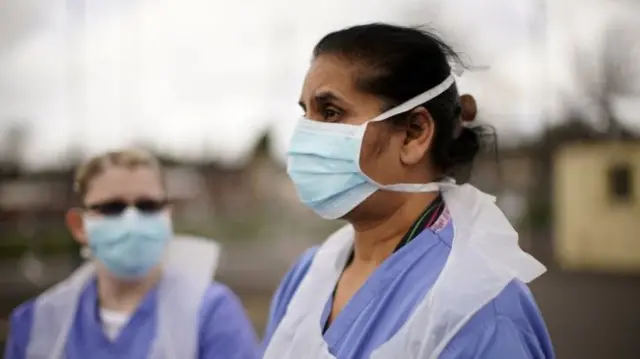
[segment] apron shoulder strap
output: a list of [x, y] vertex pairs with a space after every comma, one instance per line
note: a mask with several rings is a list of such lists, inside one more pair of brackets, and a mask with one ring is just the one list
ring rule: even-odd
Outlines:
[[217, 267], [221, 249], [219, 244], [209, 239], [187, 236], [179, 236], [172, 241], [169, 248], [163, 279], [159, 288], [158, 317], [158, 333], [150, 354], [149, 359], [197, 359], [200, 318], [200, 312], [205, 295], [212, 282], [215, 271]]
[[[309, 271], [315, 267], [323, 266], [327, 263], [331, 263], [331, 267], [342, 264], [348, 257], [353, 244], [354, 236], [354, 228], [350, 225], [345, 225], [331, 234], [323, 244], [319, 248], [315, 255]], [[338, 269], [342, 271], [342, 267]]]
[[392, 354], [404, 353], [402, 357], [436, 359], [462, 327], [467, 324], [471, 317], [496, 297], [515, 278], [527, 283], [545, 272], [545, 267], [519, 248], [517, 233], [494, 203], [494, 198], [469, 185], [465, 185], [443, 191], [445, 201], [452, 217], [454, 229], [454, 237], [450, 254], [438, 278], [424, 300], [419, 304], [411, 318], [393, 338], [377, 351], [372, 358], [385, 358]]
[[315, 358], [319, 358], [327, 349], [318, 349], [326, 345], [322, 337], [319, 326], [322, 309], [338, 278], [349, 255], [353, 240], [353, 228], [348, 225], [333, 233], [320, 247], [314, 256], [310, 268], [288, 304], [285, 314], [274, 333], [264, 354], [264, 358], [301, 358], [311, 354]]
[[34, 306], [34, 314], [30, 337], [28, 345], [26, 358], [50, 358], [57, 359], [63, 357], [67, 337], [75, 316], [78, 300], [83, 289], [95, 274], [95, 264], [87, 261], [68, 278], [52, 287], [36, 298]]
[[211, 279], [215, 274], [217, 270], [222, 249], [220, 244], [214, 240], [202, 237], [183, 235], [177, 235], [169, 244], [168, 253], [166, 262], [168, 266], [178, 268], [183, 272], [210, 283]]
[[327, 298], [324, 294], [332, 291], [335, 284], [343, 269], [351, 249], [353, 241], [353, 229], [349, 224], [334, 232], [320, 247], [314, 256], [310, 268], [298, 287], [287, 307], [286, 313], [274, 335], [275, 338], [280, 328], [291, 327], [296, 327], [298, 322], [309, 313], [310, 308], [314, 308], [322, 305]]

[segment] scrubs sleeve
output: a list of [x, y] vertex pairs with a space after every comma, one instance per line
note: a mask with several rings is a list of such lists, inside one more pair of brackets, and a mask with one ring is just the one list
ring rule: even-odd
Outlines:
[[512, 319], [504, 316], [499, 316], [481, 326], [476, 326], [471, 330], [464, 330], [458, 333], [443, 352], [439, 359], [491, 359], [498, 358], [521, 359], [551, 359], [553, 355], [549, 356], [541, 346], [535, 335], [518, 327]]
[[216, 283], [209, 288], [205, 295], [201, 312], [199, 347], [199, 359], [257, 359], [259, 355], [259, 348], [256, 334], [238, 297], [226, 286]]
[[314, 247], [305, 251], [285, 276], [281, 282], [274, 295], [271, 303], [268, 320], [263, 343], [263, 350], [265, 349], [278, 326], [285, 314], [289, 303], [303, 279], [308, 271], [318, 247]]
[[4, 357], [6, 359], [26, 359], [26, 351], [29, 340], [31, 328], [33, 321], [33, 317], [34, 301], [29, 301], [16, 308], [11, 314], [10, 319], [9, 335], [6, 341]]

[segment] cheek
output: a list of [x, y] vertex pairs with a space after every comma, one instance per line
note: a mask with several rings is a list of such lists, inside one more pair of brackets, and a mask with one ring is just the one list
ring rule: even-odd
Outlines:
[[379, 131], [378, 131], [370, 126], [367, 130], [363, 139], [362, 144], [360, 156], [360, 164], [363, 169], [371, 164], [376, 162], [387, 145], [384, 140]]
[[395, 183], [395, 178], [397, 178], [401, 169], [399, 158], [399, 153], [394, 136], [388, 130], [379, 128], [372, 128], [367, 129], [361, 150], [360, 163], [360, 167], [365, 174], [377, 182], [383, 184]]

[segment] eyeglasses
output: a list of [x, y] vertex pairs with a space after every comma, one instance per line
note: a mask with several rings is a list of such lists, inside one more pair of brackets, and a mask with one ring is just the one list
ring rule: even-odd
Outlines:
[[116, 216], [121, 214], [129, 207], [134, 207], [143, 214], [153, 214], [162, 210], [170, 203], [166, 200], [140, 199], [133, 202], [128, 202], [120, 199], [116, 199], [94, 204], [85, 205], [85, 209], [91, 210], [107, 216]]

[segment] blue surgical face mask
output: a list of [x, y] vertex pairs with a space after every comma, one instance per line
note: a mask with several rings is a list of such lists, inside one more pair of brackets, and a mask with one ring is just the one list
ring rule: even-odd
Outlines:
[[437, 86], [361, 125], [354, 125], [322, 122], [301, 118], [296, 127], [287, 153], [288, 157], [287, 171], [295, 186], [300, 200], [323, 218], [334, 219], [343, 217], [379, 189], [407, 192], [435, 192], [441, 187], [440, 183], [418, 184], [401, 184], [381, 185], [363, 173], [360, 167], [360, 156], [363, 139], [368, 123], [381, 121], [411, 110], [440, 95], [454, 83], [454, 77], [450, 76]]
[[142, 277], [149, 273], [151, 269], [158, 265], [162, 259], [166, 247], [173, 234], [172, 224], [169, 214], [165, 212], [150, 214], [143, 214], [134, 208], [129, 208], [119, 216], [83, 217], [84, 225], [92, 255], [105, 266], [107, 270], [117, 277], [124, 279], [134, 279]]

